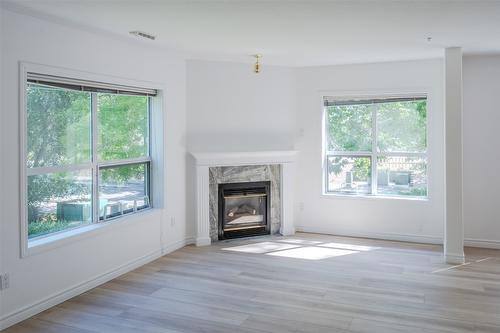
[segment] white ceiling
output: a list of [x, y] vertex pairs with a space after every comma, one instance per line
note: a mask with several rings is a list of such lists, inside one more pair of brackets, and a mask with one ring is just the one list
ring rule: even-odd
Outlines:
[[[262, 53], [264, 63], [288, 66], [304, 66], [432, 58], [441, 56], [443, 46], [462, 46], [465, 53], [500, 53], [500, 1], [369, 1], [248, 1], [240, 0], [216, 1], [78, 0], [9, 0], [9, 6], [41, 14], [47, 18], [58, 19], [132, 38], [127, 32], [134, 30], [140, 30], [156, 35], [157, 39], [151, 44], [187, 52], [190, 58], [243, 62], [251, 62], [251, 54]], [[427, 36], [432, 36], [432, 42], [427, 41]]]

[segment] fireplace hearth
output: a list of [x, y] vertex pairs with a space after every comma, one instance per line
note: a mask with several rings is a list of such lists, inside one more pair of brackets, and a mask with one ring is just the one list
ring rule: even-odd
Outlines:
[[219, 240], [270, 234], [270, 202], [271, 196], [270, 189], [271, 185], [269, 181], [264, 181], [260, 182], [227, 183], [219, 184], [218, 189], [219, 198], [218, 205], [219, 210], [218, 227], [218, 236]]

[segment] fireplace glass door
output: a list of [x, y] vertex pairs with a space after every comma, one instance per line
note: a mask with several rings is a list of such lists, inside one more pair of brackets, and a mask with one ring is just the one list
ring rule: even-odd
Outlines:
[[223, 239], [265, 234], [269, 234], [269, 218], [268, 210], [270, 199], [269, 187], [269, 182], [251, 182], [247, 183], [241, 183], [219, 184], [219, 239]]

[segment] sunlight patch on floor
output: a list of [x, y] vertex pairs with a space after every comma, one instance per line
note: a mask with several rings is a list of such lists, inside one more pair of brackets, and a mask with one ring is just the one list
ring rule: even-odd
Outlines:
[[260, 254], [264, 254], [269, 252], [297, 248], [299, 245], [294, 245], [281, 243], [269, 242], [262, 242], [258, 243], [225, 248], [221, 249], [223, 250], [250, 253]]
[[289, 243], [293, 244], [308, 245], [315, 245], [323, 243], [324, 242], [318, 241], [307, 240], [299, 239], [285, 239], [281, 240], [278, 240], [278, 242]]
[[341, 249], [336, 249], [321, 247], [314, 247], [303, 247], [292, 249], [268, 253], [266, 255], [286, 257], [292, 258], [312, 260], [318, 260], [347, 255], [357, 253], [358, 251], [345, 250]]
[[311, 260], [318, 260], [365, 252], [379, 249], [379, 247], [367, 246], [354, 244], [305, 240], [294, 238], [289, 239], [282, 239], [236, 246], [221, 248], [225, 251], [230, 251], [284, 257]]

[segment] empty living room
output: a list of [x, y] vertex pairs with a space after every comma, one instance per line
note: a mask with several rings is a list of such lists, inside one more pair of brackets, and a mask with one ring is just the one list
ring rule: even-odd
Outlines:
[[500, 136], [500, 0], [0, 0], [0, 331], [7, 333], [321, 333], [500, 333]]

